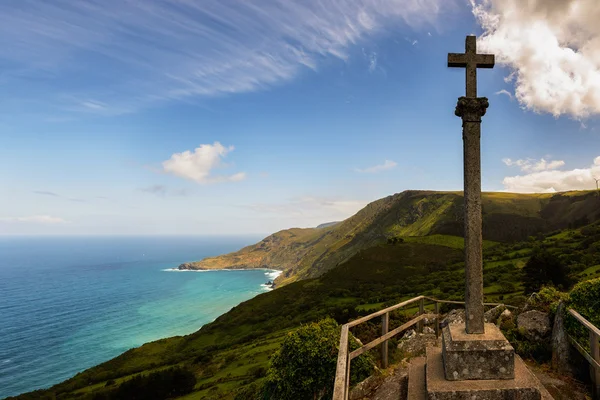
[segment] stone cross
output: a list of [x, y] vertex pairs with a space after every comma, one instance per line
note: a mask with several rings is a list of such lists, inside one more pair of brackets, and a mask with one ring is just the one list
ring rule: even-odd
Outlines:
[[476, 54], [476, 36], [466, 36], [466, 52], [462, 54], [448, 53], [448, 67], [466, 67], [466, 97], [460, 97], [454, 114], [462, 118], [464, 159], [464, 205], [465, 271], [466, 282], [465, 297], [465, 321], [467, 334], [484, 334], [483, 277], [482, 242], [481, 172], [480, 136], [481, 130], [481, 119], [489, 105], [487, 97], [477, 97], [476, 68], [492, 68], [494, 64], [494, 55]]
[[466, 97], [473, 98], [477, 98], [477, 68], [493, 68], [495, 63], [495, 59], [494, 55], [476, 53], [476, 36], [466, 36], [465, 54], [449, 53], [448, 56], [448, 67], [461, 67], [466, 69]]

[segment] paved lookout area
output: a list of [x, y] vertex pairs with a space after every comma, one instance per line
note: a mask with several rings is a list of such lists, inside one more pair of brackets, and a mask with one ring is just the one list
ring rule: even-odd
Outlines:
[[494, 55], [476, 54], [476, 36], [467, 36], [464, 54], [449, 53], [447, 66], [466, 68], [466, 96], [458, 98], [455, 114], [462, 118], [464, 153], [464, 178], [465, 274], [466, 278], [465, 295], [465, 323], [444, 326], [442, 333], [442, 348], [432, 347], [427, 349], [425, 362], [421, 359], [414, 362], [409, 369], [409, 400], [427, 399], [432, 400], [541, 400], [542, 385], [515, 353], [513, 348], [496, 325], [484, 323], [482, 243], [481, 172], [481, 155], [480, 151], [481, 121], [489, 105], [488, 98], [477, 96], [477, 68], [494, 68]]

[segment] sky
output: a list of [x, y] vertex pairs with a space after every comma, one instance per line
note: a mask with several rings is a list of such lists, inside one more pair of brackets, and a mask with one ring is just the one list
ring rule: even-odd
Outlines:
[[409, 189], [461, 190], [463, 185], [461, 120], [453, 114], [457, 99], [464, 94], [464, 69], [447, 68], [447, 53], [464, 53], [465, 35], [477, 35], [478, 52], [496, 54], [496, 68], [478, 70], [478, 95], [488, 97], [491, 104], [482, 122], [482, 183], [484, 191], [537, 192], [594, 189], [600, 171], [600, 4], [595, 0], [161, 0], [143, 1], [99, 0], [5, 0], [0, 5], [0, 235], [265, 234], [292, 227], [310, 227], [347, 218], [372, 201]]

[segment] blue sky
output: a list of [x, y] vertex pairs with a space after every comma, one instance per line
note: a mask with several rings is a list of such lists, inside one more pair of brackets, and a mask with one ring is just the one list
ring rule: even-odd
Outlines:
[[0, 167], [5, 172], [0, 175], [0, 234], [211, 234], [266, 233], [291, 227], [307, 227], [350, 216], [371, 201], [408, 189], [457, 190], [462, 189], [462, 155], [461, 120], [453, 115], [457, 97], [464, 94], [464, 70], [446, 68], [447, 52], [464, 52], [465, 34], [477, 34], [479, 50], [496, 54], [496, 68], [479, 71], [479, 95], [490, 98], [490, 107], [482, 125], [483, 189], [490, 191], [542, 192], [595, 188], [594, 176], [600, 178], [600, 28], [596, 27], [600, 12], [593, 0], [556, 2], [504, 0], [368, 0], [290, 1], [268, 0], [259, 2], [170, 0], [141, 2], [99, 1], [18, 1], [0, 3]]

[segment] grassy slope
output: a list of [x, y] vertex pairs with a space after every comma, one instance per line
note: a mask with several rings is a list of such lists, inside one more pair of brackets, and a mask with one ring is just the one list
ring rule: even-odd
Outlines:
[[[190, 366], [198, 376], [197, 391], [185, 397], [191, 399], [199, 398], [232, 399], [237, 390], [262, 379], [255, 371], [257, 367], [267, 367], [269, 356], [277, 347], [288, 330], [331, 314], [340, 323], [418, 294], [426, 294], [440, 298], [461, 299], [464, 279], [461, 247], [456, 237], [437, 235], [421, 237], [407, 237], [405, 243], [394, 245], [376, 245], [361, 251], [347, 261], [318, 278], [300, 281], [261, 295], [241, 304], [194, 334], [157, 341], [132, 350], [106, 363], [88, 370], [42, 394], [60, 394], [59, 398], [85, 398], [89, 392], [103, 390], [108, 379], [115, 379], [117, 383], [140, 371], [150, 371], [170, 365], [182, 364]], [[571, 265], [573, 278], [586, 279], [600, 275], [600, 222], [590, 227], [555, 232], [545, 237], [514, 244], [488, 244], [484, 253], [484, 287], [487, 301], [519, 301], [522, 277], [520, 269], [535, 246], [545, 246], [562, 257], [564, 262]], [[380, 327], [367, 324], [354, 332], [363, 341], [369, 341]], [[401, 316], [392, 317], [392, 328], [401, 322]]]
[[[319, 229], [292, 229], [281, 231], [237, 252], [187, 264], [188, 268], [245, 268], [268, 267], [283, 269], [285, 273], [278, 280], [278, 284], [286, 284], [300, 279], [316, 277], [354, 256], [359, 250], [385, 242], [387, 238], [394, 236], [422, 236], [436, 234], [460, 236], [463, 230], [462, 215], [462, 192], [407, 191], [372, 202], [352, 217], [333, 226]], [[484, 237], [490, 241], [506, 242], [523, 240], [532, 235], [565, 228], [574, 223], [579, 225], [600, 219], [600, 212], [594, 192], [571, 192], [562, 194], [539, 194], [483, 193], [483, 221]]]

